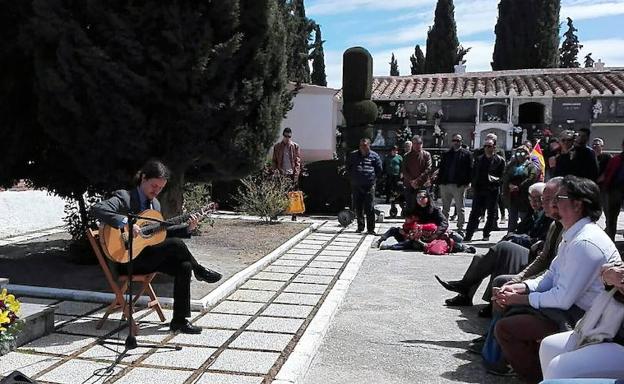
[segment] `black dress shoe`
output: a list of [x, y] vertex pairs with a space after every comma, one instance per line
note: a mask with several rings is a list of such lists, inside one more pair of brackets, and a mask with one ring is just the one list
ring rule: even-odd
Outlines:
[[358, 233], [360, 233], [364, 231], [364, 230], [363, 226], [362, 228], [358, 227], [355, 232]]
[[485, 343], [485, 339], [480, 341], [474, 341], [470, 342], [467, 348], [467, 351], [474, 354], [481, 355]]
[[170, 331], [173, 332], [178, 332], [188, 334], [199, 334], [202, 332], [202, 328], [193, 325], [186, 319], [182, 321], [172, 321], [170, 324]]
[[446, 305], [449, 306], [472, 306], [472, 300], [468, 297], [460, 294], [450, 299], [445, 300]]
[[206, 268], [202, 266], [199, 266], [194, 272], [195, 278], [199, 281], [203, 281], [209, 283], [213, 283], [217, 282], [222, 278], [221, 274], [215, 271]]
[[457, 281], [448, 281], [448, 282], [441, 279], [436, 275], [434, 275], [434, 276], [439, 283], [446, 289], [450, 291], [458, 293], [463, 296], [467, 296], [467, 289], [461, 285], [461, 283]]

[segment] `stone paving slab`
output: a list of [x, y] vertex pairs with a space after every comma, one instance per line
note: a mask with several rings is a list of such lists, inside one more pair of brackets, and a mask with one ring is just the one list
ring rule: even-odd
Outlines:
[[285, 292], [279, 295], [274, 301], [276, 303], [297, 304], [308, 305], [315, 305], [320, 301], [321, 295], [308, 294], [290, 293]]
[[327, 290], [327, 286], [317, 284], [295, 283], [293, 282], [287, 286], [284, 290], [284, 292], [303, 293], [319, 294], [323, 294]]
[[266, 302], [276, 293], [272, 291], [251, 290], [243, 289], [239, 289], [227, 298], [227, 300], [243, 301], [254, 302]]
[[315, 258], [315, 261], [320, 261], [339, 262], [343, 262], [345, 261], [347, 257], [339, 256], [330, 256], [320, 255]]
[[288, 254], [292, 254], [309, 255], [313, 255], [317, 253], [319, 251], [316, 249], [309, 249], [302, 248], [298, 249], [292, 249], [285, 253]]
[[293, 281], [293, 282], [298, 283], [302, 283], [323, 284], [329, 284], [334, 278], [333, 276], [313, 275], [302, 275], [304, 274], [297, 276]]
[[307, 260], [297, 260], [281, 259], [281, 258], [272, 263], [272, 265], [280, 266], [284, 266], [301, 267], [307, 264]]
[[315, 258], [315, 255], [308, 255], [290, 254], [285, 254], [279, 259], [290, 260], [300, 260], [307, 261]]
[[183, 383], [186, 379], [190, 377], [193, 372], [191, 371], [186, 371], [165, 369], [147, 368], [138, 367], [133, 369], [119, 380], [114, 383], [117, 384], [134, 384], [157, 383]]
[[293, 336], [289, 334], [280, 334], [244, 331], [230, 346], [233, 348], [248, 349], [264, 350], [280, 352], [285, 349], [288, 344], [292, 340]]
[[271, 291], [277, 291], [285, 285], [285, 282], [279, 281], [268, 281], [251, 279], [246, 283], [241, 286], [242, 289], [251, 289]]
[[252, 315], [257, 313], [264, 305], [264, 303], [247, 302], [235, 301], [224, 301], [213, 308], [212, 312], [217, 313], [239, 314], [244, 315]]
[[285, 273], [267, 272], [263, 271], [254, 276], [255, 279], [260, 280], [260, 279], [264, 280], [283, 281], [287, 281], [291, 279], [293, 275], [292, 273]]
[[79, 351], [81, 349], [91, 343], [95, 342], [96, 338], [72, 335], [68, 335], [53, 333], [42, 338], [33, 341], [21, 347], [22, 350], [33, 350], [39, 352], [51, 354], [63, 355], [67, 356]]
[[122, 322], [118, 320], [106, 320], [100, 329], [96, 329], [96, 325], [99, 323], [100, 319], [94, 318], [84, 317], [73, 321], [65, 323], [55, 330], [58, 332], [73, 334], [93, 336], [95, 337], [100, 336], [104, 336], [109, 333], [126, 325], [126, 321]]
[[286, 318], [264, 317], [258, 317], [249, 325], [247, 329], [251, 330], [262, 331], [267, 331], [285, 333], [296, 333], [305, 320], [301, 319], [290, 319]]
[[306, 267], [301, 273], [304, 275], [308, 274], [309, 275], [333, 276], [337, 274], [339, 270], [337, 269], [320, 268]]
[[297, 304], [286, 304], [272, 303], [261, 313], [265, 316], [274, 316], [294, 318], [307, 318], [310, 313], [314, 307], [313, 306]]
[[56, 305], [55, 314], [70, 315], [84, 315], [88, 313], [93, 312], [98, 309], [104, 307], [104, 305], [99, 303], [91, 303], [71, 301], [63, 301]]
[[71, 360], [37, 378], [37, 380], [44, 381], [48, 381], [61, 384], [89, 383], [103, 383], [111, 375], [118, 373], [122, 370], [122, 366], [114, 367], [113, 372], [109, 375], [104, 374], [103, 372], [110, 364], [99, 362], [80, 360]]
[[220, 314], [209, 313], [199, 318], [195, 323], [194, 321], [194, 325], [205, 327], [214, 328], [237, 329], [243, 326], [251, 317], [246, 315]]
[[216, 350], [215, 348], [201, 347], [184, 347], [180, 350], [167, 350], [161, 349], [157, 350], [146, 359], [140, 362], [141, 365], [154, 365], [173, 368], [181, 368], [198, 369]]
[[262, 377], [247, 376], [223, 374], [219, 373], [205, 372], [195, 384], [260, 384], [264, 381]]
[[343, 267], [344, 266], [344, 262], [328, 262], [318, 261], [314, 261], [309, 264], [310, 269], [311, 268], [324, 268], [339, 269]]
[[268, 267], [263, 271], [271, 272], [286, 273], [297, 273], [300, 269], [299, 267], [295, 267], [275, 266], [272, 265]]
[[279, 356], [279, 353], [250, 351], [234, 350], [228, 349], [221, 354], [209, 368], [213, 370], [220, 370], [236, 372], [267, 374]]
[[30, 377], [34, 376], [35, 374], [48, 368], [54, 364], [59, 362], [60, 358], [44, 355], [38, 355], [29, 353], [17, 352], [13, 352], [2, 357], [0, 367], [0, 376], [7, 376], [15, 370], [17, 370]]
[[219, 347], [225, 343], [228, 339], [234, 335], [235, 331], [233, 330], [205, 329], [200, 335], [194, 335], [179, 333], [174, 338], [169, 341], [169, 344], [178, 344], [193, 345], [215, 347]]

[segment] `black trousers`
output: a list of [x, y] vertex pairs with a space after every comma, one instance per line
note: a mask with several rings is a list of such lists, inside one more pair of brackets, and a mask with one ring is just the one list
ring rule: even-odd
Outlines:
[[[185, 243], [180, 238], [167, 238], [162, 243], [144, 248], [139, 255], [133, 261], [133, 274], [147, 274], [155, 272], [160, 272], [174, 277], [173, 304], [173, 321], [179, 321], [191, 316], [190, 305], [190, 290], [191, 272], [195, 270], [199, 265], [188, 249]], [[127, 264], [121, 264], [119, 270], [120, 274], [127, 274]]]
[[483, 230], [483, 236], [488, 238], [496, 223], [496, 219], [498, 199], [499, 192], [496, 188], [495, 190], [491, 190], [475, 191], [473, 198], [472, 208], [471, 211], [466, 229], [466, 234], [465, 238], [471, 239], [475, 231], [477, 230], [480, 217], [487, 211], [487, 218], [485, 226]]
[[373, 204], [375, 193], [375, 186], [352, 186], [352, 194], [353, 204], [357, 219], [357, 226], [359, 230], [363, 230], [365, 226], [364, 215], [366, 215], [366, 227], [368, 231], [374, 231], [375, 225], [375, 216]]
[[494, 279], [498, 276], [519, 273], [528, 263], [529, 249], [508, 241], [501, 241], [490, 248], [486, 254], [474, 256], [470, 265], [461, 280], [465, 285], [470, 287], [469, 296], [472, 298], [482, 281], [488, 276], [490, 276], [490, 280], [483, 296], [483, 301], [490, 301], [493, 284]]

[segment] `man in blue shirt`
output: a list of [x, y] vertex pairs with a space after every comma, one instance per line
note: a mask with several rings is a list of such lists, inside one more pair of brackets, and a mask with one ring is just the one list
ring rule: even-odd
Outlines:
[[366, 138], [361, 138], [359, 145], [359, 149], [350, 153], [347, 160], [346, 169], [350, 177], [351, 182], [353, 206], [357, 217], [357, 232], [361, 232], [365, 229], [364, 215], [366, 215], [366, 226], [368, 234], [375, 234], [374, 230], [375, 224], [375, 215], [373, 206], [375, 193], [375, 186], [377, 177], [383, 172], [381, 159], [378, 154], [370, 149], [370, 139]]

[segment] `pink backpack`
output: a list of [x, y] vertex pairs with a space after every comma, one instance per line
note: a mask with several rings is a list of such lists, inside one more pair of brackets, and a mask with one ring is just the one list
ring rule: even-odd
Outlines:
[[426, 245], [424, 252], [425, 254], [438, 255], [443, 255], [448, 254], [453, 250], [454, 241], [445, 234], [439, 238], [431, 241]]

